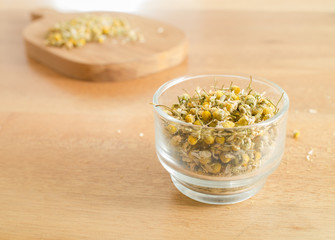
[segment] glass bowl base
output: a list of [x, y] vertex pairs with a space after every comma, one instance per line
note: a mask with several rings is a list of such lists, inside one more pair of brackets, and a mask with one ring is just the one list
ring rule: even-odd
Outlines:
[[209, 193], [197, 191], [196, 188], [189, 186], [176, 178], [172, 174], [171, 176], [172, 182], [178, 190], [186, 196], [194, 200], [204, 203], [209, 204], [222, 205], [238, 203], [248, 199], [256, 194], [263, 187], [265, 183], [265, 179], [256, 183], [256, 184], [248, 188], [244, 191], [240, 191], [236, 193], [231, 193], [227, 192], [226, 194], [215, 194], [208, 192]]

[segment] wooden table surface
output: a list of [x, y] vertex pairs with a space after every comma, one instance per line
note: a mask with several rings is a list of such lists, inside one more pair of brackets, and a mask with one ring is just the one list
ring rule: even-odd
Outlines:
[[[335, 16], [334, 12], [300, 11], [259, 11], [198, 9], [188, 10], [164, 10], [158, 11], [143, 11], [138, 13], [176, 25], [186, 32], [190, 43], [188, 60], [177, 67], [149, 76], [125, 82], [89, 82], [67, 78], [27, 58], [21, 35], [23, 28], [29, 23], [29, 13], [25, 10], [0, 10], [0, 19], [0, 239], [81, 239], [287, 239], [335, 239], [335, 123]], [[182, 74], [214, 73], [252, 75], [264, 77], [277, 83], [287, 91], [291, 101], [288, 120], [286, 150], [281, 165], [269, 178], [264, 188], [254, 197], [241, 203], [225, 206], [214, 206], [196, 202], [182, 195], [173, 185], [168, 174], [159, 163], [155, 154], [153, 114], [150, 102], [156, 89], [165, 82]], [[293, 129], [300, 129], [301, 135], [297, 141], [292, 138]], [[305, 158], [310, 150], [314, 150], [310, 162]]]

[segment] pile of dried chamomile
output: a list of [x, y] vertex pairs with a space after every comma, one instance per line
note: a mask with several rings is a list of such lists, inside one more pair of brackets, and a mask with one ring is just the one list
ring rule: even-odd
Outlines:
[[121, 40], [124, 42], [143, 42], [144, 38], [142, 34], [130, 26], [126, 19], [116, 18], [106, 15], [84, 15], [65, 21], [56, 23], [54, 27], [49, 30], [46, 36], [46, 44], [52, 46], [61, 47], [65, 47], [69, 49], [77, 47], [82, 47], [89, 42], [94, 42], [103, 43], [106, 39], [111, 38]]
[[281, 97], [275, 105], [264, 93], [261, 94], [251, 88], [252, 78], [249, 85], [246, 89], [240, 89], [240, 87], [232, 84], [226, 88], [222, 86], [221, 88], [214, 87], [210, 90], [200, 89], [196, 89], [193, 95], [187, 92], [177, 97], [179, 101], [171, 106], [156, 105], [163, 108], [166, 113], [182, 122], [165, 120], [162, 121], [165, 137], [169, 143], [169, 149], [174, 157], [184, 167], [196, 173], [208, 175], [221, 176], [225, 176], [229, 177], [248, 173], [258, 168], [266, 156], [269, 150], [275, 141], [278, 131], [275, 123], [264, 125], [256, 124], [271, 118], [279, 111], [278, 107]]

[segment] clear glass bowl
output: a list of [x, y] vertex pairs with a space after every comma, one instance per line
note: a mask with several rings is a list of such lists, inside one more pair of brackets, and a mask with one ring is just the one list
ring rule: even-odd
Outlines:
[[[250, 82], [250, 78], [246, 77], [229, 75], [199, 75], [181, 77], [167, 82], [158, 89], [153, 98], [155, 121], [156, 150], [158, 158], [165, 169], [170, 173], [172, 181], [179, 191], [191, 198], [201, 202], [213, 204], [231, 204], [245, 200], [256, 194], [263, 186], [267, 178], [279, 165], [284, 152], [287, 116], [289, 104], [288, 95], [276, 84], [267, 80], [259, 79], [253, 79], [251, 88], [260, 93], [264, 93], [266, 97], [276, 103], [283, 95], [278, 107], [279, 111], [275, 116], [262, 122], [247, 126], [228, 128], [223, 128], [199, 126], [184, 122], [174, 118], [166, 113], [162, 107], [156, 105], [172, 106], [177, 101], [177, 97], [186, 92], [193, 93], [197, 87], [207, 90], [213, 89], [213, 85], [220, 86], [228, 86], [232, 83], [245, 90]], [[222, 144], [206, 145], [201, 139], [209, 134], [215, 137], [223, 137], [227, 140]], [[195, 146], [187, 143], [187, 136], [195, 134], [201, 140]], [[208, 158], [210, 154], [211, 165], [204, 166], [202, 158]], [[230, 162], [220, 161], [219, 154], [230, 157]], [[232, 150], [232, 142], [239, 141], [241, 148]], [[171, 126], [176, 127], [171, 132]], [[213, 171], [216, 164], [218, 168]], [[246, 164], [243, 159], [248, 159]]]

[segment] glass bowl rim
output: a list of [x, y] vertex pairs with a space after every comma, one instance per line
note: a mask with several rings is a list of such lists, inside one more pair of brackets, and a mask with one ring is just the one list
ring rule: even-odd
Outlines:
[[187, 75], [176, 78], [169, 81], [160, 86], [153, 96], [153, 103], [154, 109], [161, 117], [177, 124], [186, 126], [190, 127], [201, 128], [216, 129], [221, 130], [238, 129], [242, 129], [246, 128], [266, 126], [271, 124], [279, 119], [288, 111], [289, 105], [289, 99], [287, 94], [280, 86], [273, 82], [269, 80], [262, 78], [253, 76], [252, 81], [255, 82], [265, 83], [269, 85], [279, 91], [283, 93], [283, 97], [282, 100], [284, 101], [283, 106], [279, 111], [279, 112], [272, 117], [262, 122], [256, 123], [250, 125], [234, 127], [230, 128], [221, 128], [195, 125], [191, 123], [187, 123], [177, 119], [169, 115], [164, 111], [163, 111], [161, 107], [155, 105], [159, 105], [158, 99], [160, 95], [173, 86], [185, 81], [197, 78], [214, 77], [225, 77], [236, 78], [248, 80], [251, 78], [237, 75], [215, 74], [202, 74], [200, 75]]

